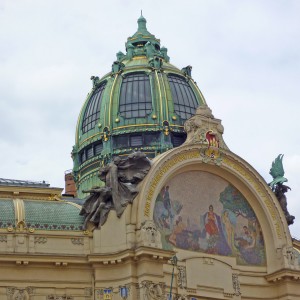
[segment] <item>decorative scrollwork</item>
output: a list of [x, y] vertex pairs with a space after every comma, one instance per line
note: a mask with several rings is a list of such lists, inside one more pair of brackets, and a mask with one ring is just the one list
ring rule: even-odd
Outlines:
[[184, 289], [185, 289], [187, 285], [186, 274], [186, 267], [184, 266], [177, 266], [178, 272], [178, 284], [179, 288]]
[[232, 278], [233, 288], [235, 292], [236, 297], [237, 296], [241, 295], [240, 287], [240, 283], [238, 278], [238, 274], [232, 274]]
[[35, 245], [37, 242], [39, 244], [43, 244], [47, 243], [47, 238], [45, 237], [35, 237], [34, 240]]
[[72, 238], [71, 241], [74, 245], [84, 245], [84, 241], [83, 238]]
[[73, 300], [74, 298], [72, 296], [64, 295], [48, 295], [47, 298], [47, 300]]
[[30, 299], [30, 295], [32, 295], [34, 290], [33, 289], [32, 287], [22, 288], [12, 287], [8, 287], [7, 290], [7, 296], [8, 300], [28, 300]]
[[7, 243], [7, 236], [5, 235], [0, 235], [0, 242], [4, 242]]
[[165, 299], [165, 293], [164, 288], [165, 290], [165, 284], [163, 283], [154, 283], [151, 281], [145, 281], [141, 282], [140, 286], [142, 289], [144, 295], [144, 299], [147, 300], [160, 300]]

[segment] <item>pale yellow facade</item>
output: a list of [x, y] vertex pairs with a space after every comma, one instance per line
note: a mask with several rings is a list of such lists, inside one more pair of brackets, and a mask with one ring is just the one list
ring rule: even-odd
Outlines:
[[[24, 201], [30, 199], [37, 202], [46, 201], [60, 202], [60, 189], [0, 187], [0, 198], [6, 201], [13, 201], [15, 209], [15, 226], [0, 229], [0, 299], [54, 300], [135, 299], [167, 299], [172, 285], [172, 299], [186, 299], [209, 300], [215, 299], [252, 300], [274, 299], [283, 300], [300, 300], [300, 268], [296, 249], [300, 245], [293, 242], [283, 213], [277, 199], [262, 177], [247, 163], [228, 149], [222, 138], [223, 128], [220, 121], [214, 118], [208, 109], [197, 110], [197, 116], [187, 125], [188, 138], [185, 144], [160, 155], [154, 159], [150, 171], [139, 187], [140, 192], [132, 204], [127, 207], [121, 218], [117, 218], [114, 210], [110, 212], [107, 221], [100, 230], [90, 227], [90, 231], [70, 230], [36, 230], [26, 224]], [[163, 240], [154, 217], [156, 199], [166, 183], [189, 172], [196, 174], [213, 176], [227, 182], [241, 193], [253, 210], [260, 225], [264, 241], [265, 264], [241, 264], [235, 255], [221, 255], [200, 251], [202, 247], [195, 251], [174, 245], [169, 249], [164, 248], [164, 243], [170, 244], [170, 237]], [[214, 132], [219, 144], [210, 149], [202, 133]], [[169, 260], [176, 254], [178, 261], [174, 268]], [[122, 287], [127, 287], [127, 294], [122, 298], [120, 291]], [[80, 211], [80, 207], [71, 202], [70, 205]], [[204, 196], [199, 195], [199, 204]], [[189, 193], [193, 196], [193, 189], [189, 189]]]

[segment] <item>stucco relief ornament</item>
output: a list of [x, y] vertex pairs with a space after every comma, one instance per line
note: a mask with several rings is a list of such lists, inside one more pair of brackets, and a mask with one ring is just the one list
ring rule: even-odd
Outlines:
[[148, 300], [160, 300], [165, 299], [164, 286], [164, 284], [162, 283], [154, 283], [150, 281], [144, 281], [141, 283], [141, 287], [143, 291], [144, 297], [143, 299]]
[[299, 254], [297, 250], [296, 250], [292, 247], [283, 247], [282, 252], [283, 258], [284, 256], [285, 265], [290, 268], [294, 269], [298, 269], [299, 267]]
[[272, 162], [272, 166], [269, 173], [273, 178], [273, 181], [268, 184], [271, 188], [272, 190], [275, 194], [284, 213], [286, 218], [287, 224], [290, 225], [294, 223], [294, 221], [295, 217], [289, 214], [287, 207], [287, 199], [285, 195], [286, 192], [291, 188], [283, 184], [283, 183], [288, 181], [284, 176], [284, 172], [282, 160], [283, 160], [283, 154], [279, 154], [277, 158]]
[[64, 295], [48, 295], [47, 298], [47, 300], [73, 300], [74, 298], [72, 296]]
[[184, 266], [177, 266], [178, 272], [178, 284], [179, 288], [184, 289], [186, 288], [187, 284], [186, 271], [186, 267]]
[[233, 288], [235, 292], [236, 297], [237, 296], [241, 295], [240, 284], [238, 276], [238, 274], [232, 274], [232, 278]]
[[201, 151], [202, 160], [205, 162], [212, 162], [216, 164], [220, 164], [222, 160], [221, 149], [228, 149], [222, 137], [224, 129], [219, 119], [215, 119], [210, 108], [206, 104], [202, 104], [197, 108], [195, 116], [186, 121], [184, 125], [184, 128], [187, 133], [187, 138], [185, 144], [198, 144], [203, 145], [203, 151]]
[[141, 228], [140, 235], [140, 242], [143, 246], [147, 246], [159, 248], [162, 248], [161, 238], [161, 234], [160, 233], [157, 229], [157, 227], [154, 222], [155, 221], [150, 220], [146, 220], [143, 224]]
[[135, 152], [125, 157], [114, 157], [111, 162], [105, 166], [100, 168], [98, 177], [105, 183], [105, 187], [98, 187], [84, 192], [90, 193], [82, 207], [80, 214], [85, 217], [83, 228], [85, 231], [89, 222], [90, 222], [99, 228], [104, 224], [111, 209], [115, 210], [118, 217], [120, 217], [129, 203], [132, 203], [138, 192], [137, 186], [144, 178], [150, 169], [151, 163], [144, 153], [140, 152]]
[[0, 235], [0, 243], [3, 242], [7, 243], [7, 236], [5, 235]]
[[20, 289], [15, 287], [9, 287], [8, 289], [7, 287], [7, 292], [8, 300], [29, 300], [31, 295], [33, 294], [33, 288], [29, 287]]

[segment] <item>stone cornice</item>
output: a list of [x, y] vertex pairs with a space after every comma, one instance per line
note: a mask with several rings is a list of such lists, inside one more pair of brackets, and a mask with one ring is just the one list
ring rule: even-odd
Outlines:
[[297, 281], [299, 284], [300, 280], [300, 275], [299, 271], [295, 270], [287, 269], [283, 269], [281, 270], [268, 275], [265, 277], [268, 282], [276, 282], [286, 280], [290, 280]]
[[137, 261], [146, 258], [150, 260], [158, 260], [162, 263], [166, 263], [175, 253], [174, 251], [168, 251], [160, 249], [149, 247], [140, 247], [136, 249], [130, 249], [117, 253], [90, 255], [88, 256], [88, 260], [90, 263], [108, 265], [108, 264], [112, 265], [125, 262], [130, 260]]

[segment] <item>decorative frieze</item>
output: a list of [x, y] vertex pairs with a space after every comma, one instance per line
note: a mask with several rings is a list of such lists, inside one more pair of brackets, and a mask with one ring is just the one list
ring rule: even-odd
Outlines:
[[7, 243], [7, 236], [5, 235], [0, 235], [0, 243], [3, 242]]
[[84, 239], [82, 238], [72, 238], [71, 240], [72, 244], [77, 245], [84, 245]]
[[73, 300], [74, 298], [72, 296], [64, 295], [48, 295], [47, 298], [47, 300]]
[[165, 284], [163, 283], [155, 283], [151, 281], [142, 281], [140, 285], [142, 296], [141, 298], [147, 300], [160, 300], [165, 299]]
[[184, 266], [177, 266], [178, 272], [178, 287], [182, 289], [186, 289], [187, 285], [186, 271], [186, 267]]
[[241, 295], [240, 286], [239, 277], [238, 279], [238, 274], [232, 274], [232, 282], [234, 291], [236, 296], [237, 296]]
[[47, 243], [47, 238], [45, 237], [34, 237], [34, 243], [37, 244], [43, 244]]
[[30, 300], [32, 295], [34, 291], [32, 287], [22, 288], [12, 287], [8, 287], [7, 290], [7, 299], [10, 300]]

